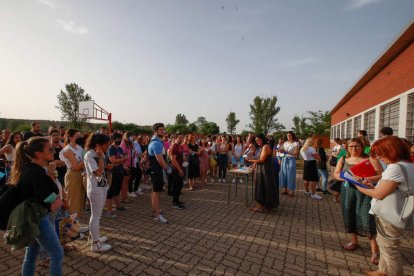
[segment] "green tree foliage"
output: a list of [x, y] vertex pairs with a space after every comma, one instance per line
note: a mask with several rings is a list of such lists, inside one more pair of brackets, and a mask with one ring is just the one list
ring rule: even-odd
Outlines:
[[320, 110], [316, 111], [308, 111], [307, 114], [308, 114], [307, 119], [309, 121], [308, 126], [309, 124], [310, 131], [312, 134], [319, 135], [328, 135], [330, 134], [331, 122], [331, 116], [329, 111], [324, 112]]
[[237, 124], [241, 121], [237, 119], [236, 116], [235, 112], [230, 112], [226, 118], [227, 128], [231, 135], [233, 135], [236, 129]]
[[296, 136], [301, 138], [305, 138], [309, 137], [310, 132], [309, 127], [307, 123], [307, 118], [305, 117], [294, 116], [293, 120], [293, 124], [292, 131], [294, 131]]
[[210, 134], [218, 134], [220, 131], [219, 127], [216, 123], [212, 122], [206, 122], [202, 124], [199, 130], [199, 132], [205, 135]]
[[249, 126], [252, 132], [257, 133], [262, 133], [266, 134], [274, 130], [282, 131], [285, 127], [279, 123], [276, 117], [280, 110], [280, 106], [276, 106], [277, 102], [277, 97], [275, 96], [268, 98], [263, 98], [256, 96], [253, 101], [253, 104], [250, 105], [250, 116], [251, 122]]
[[188, 126], [185, 124], [179, 123], [177, 124], [171, 125], [167, 125], [166, 127], [166, 131], [169, 133], [183, 133], [185, 134], [190, 132]]
[[197, 125], [194, 123], [190, 123], [188, 126], [188, 131], [191, 132], [197, 132], [198, 130]]
[[189, 122], [184, 114], [177, 114], [176, 116], [175, 123], [176, 125], [180, 124], [183, 125], [187, 125]]
[[324, 111], [318, 110], [320, 111], [306, 111], [307, 116], [301, 116], [303, 117], [295, 116], [293, 119], [293, 123], [294, 127], [292, 129], [298, 137], [306, 138], [312, 135], [330, 135], [331, 120], [331, 116], [328, 111]]
[[87, 120], [78, 116], [79, 106], [79, 101], [88, 101], [92, 99], [90, 95], [89, 95], [79, 86], [75, 83], [71, 83], [69, 84], [65, 84], [65, 91], [61, 90], [57, 97], [58, 99], [58, 106], [55, 107], [60, 110], [62, 114], [61, 119], [69, 121], [71, 126], [81, 130], [83, 125]]

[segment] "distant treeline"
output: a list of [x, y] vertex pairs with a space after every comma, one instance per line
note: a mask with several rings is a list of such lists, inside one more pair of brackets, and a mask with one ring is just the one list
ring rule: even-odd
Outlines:
[[[66, 128], [70, 128], [71, 127], [69, 122], [62, 121], [46, 120], [17, 119], [0, 118], [0, 130], [6, 129], [6, 128], [12, 131], [16, 131], [23, 132], [30, 131], [32, 122], [37, 122], [41, 124], [41, 133], [46, 134], [50, 126], [58, 127], [63, 126]], [[113, 130], [131, 131], [135, 134], [149, 134], [153, 131], [151, 126], [140, 126], [132, 123], [128, 123], [124, 124], [116, 121], [112, 123]], [[100, 123], [85, 123], [80, 131], [85, 132], [90, 132], [98, 130], [102, 126], [108, 127], [107, 121]]]

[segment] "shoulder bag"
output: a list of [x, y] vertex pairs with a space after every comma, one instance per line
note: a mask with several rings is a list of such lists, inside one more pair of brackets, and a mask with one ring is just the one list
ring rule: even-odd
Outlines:
[[[377, 218], [377, 229], [385, 238], [395, 240], [400, 239], [407, 235], [409, 231], [413, 229], [414, 223], [414, 196], [410, 190], [410, 185], [408, 182], [408, 176], [405, 167], [398, 163], [396, 163], [400, 168], [404, 176], [405, 180], [405, 184], [407, 187], [407, 191], [403, 191], [398, 188], [392, 193], [386, 197], [382, 200], [378, 200], [371, 208], [373, 212], [376, 216], [398, 228], [404, 230], [408, 230], [404, 234], [399, 237], [395, 238], [390, 237], [384, 233], [382, 226], [379, 220]], [[400, 185], [405, 185], [401, 183]]]

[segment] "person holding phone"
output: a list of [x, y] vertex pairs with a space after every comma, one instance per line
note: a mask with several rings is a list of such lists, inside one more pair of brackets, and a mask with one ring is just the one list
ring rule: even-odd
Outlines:
[[105, 243], [108, 239], [105, 237], [99, 235], [99, 230], [100, 220], [105, 202], [108, 189], [108, 185], [104, 169], [104, 163], [105, 155], [110, 145], [110, 139], [107, 135], [91, 133], [86, 142], [86, 148], [87, 152], [84, 160], [87, 179], [87, 195], [91, 205], [91, 215], [89, 223], [90, 235], [89, 240], [92, 240], [91, 245], [91, 251], [96, 252], [105, 252], [111, 249], [111, 245]]
[[50, 257], [50, 276], [62, 275], [62, 268], [63, 250], [55, 230], [50, 221], [50, 212], [54, 211], [62, 206], [62, 201], [59, 195], [59, 190], [55, 182], [55, 173], [56, 165], [53, 161], [54, 157], [54, 149], [51, 143], [47, 138], [39, 137], [32, 137], [27, 141], [21, 142], [16, 146], [15, 159], [10, 173], [9, 183], [18, 187], [23, 201], [30, 199], [35, 199], [45, 208], [50, 211], [40, 219], [39, 226], [40, 233], [34, 243], [27, 247], [21, 272], [23, 276], [30, 275], [34, 275], [35, 271], [37, 257], [39, 252], [40, 246], [44, 248]]

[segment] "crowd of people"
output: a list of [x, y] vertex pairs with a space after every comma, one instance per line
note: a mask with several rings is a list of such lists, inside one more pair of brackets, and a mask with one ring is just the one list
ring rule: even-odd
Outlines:
[[[321, 200], [323, 195], [335, 193], [334, 200], [341, 203], [342, 211], [346, 232], [351, 233], [351, 242], [341, 245], [344, 250], [353, 251], [359, 247], [358, 236], [369, 237], [372, 254], [371, 262], [379, 265], [379, 271], [371, 275], [394, 275], [402, 275], [402, 265], [398, 250], [398, 241], [391, 241], [383, 235], [399, 236], [402, 232], [382, 219], [375, 220], [371, 210], [371, 203], [389, 196], [402, 182], [414, 183], [413, 146], [407, 141], [391, 135], [388, 127], [383, 129], [383, 137], [371, 146], [364, 130], [359, 131], [358, 137], [343, 140], [334, 139], [331, 148], [327, 154], [320, 138], [310, 137], [300, 141], [291, 130], [276, 142], [272, 136], [263, 134], [235, 135], [167, 134], [162, 123], [153, 125], [153, 135], [141, 134], [118, 130], [111, 133], [104, 127], [90, 134], [82, 133], [78, 130], [61, 127], [50, 127], [46, 136], [40, 132], [40, 124], [35, 122], [29, 132], [23, 133], [3, 129], [0, 144], [0, 156], [3, 156], [0, 166], [2, 184], [8, 183], [20, 187], [24, 199], [36, 199], [50, 213], [40, 219], [40, 236], [27, 248], [22, 270], [22, 275], [33, 275], [39, 250], [43, 251], [47, 262], [41, 260], [42, 264], [50, 266], [51, 275], [61, 275], [63, 250], [53, 225], [56, 214], [65, 211], [78, 217], [90, 212], [89, 227], [80, 227], [79, 232], [90, 232], [88, 241], [93, 252], [106, 252], [112, 248], [106, 237], [100, 235], [99, 226], [102, 215], [111, 219], [127, 209], [126, 204], [143, 194], [146, 189], [152, 189], [151, 206], [155, 223], [167, 224], [168, 220], [160, 208], [160, 194], [165, 190], [171, 198], [171, 207], [178, 210], [186, 209], [186, 205], [180, 198], [183, 187], [188, 186], [188, 190], [195, 192], [210, 183], [243, 183], [243, 179], [234, 174], [226, 174], [230, 170], [244, 168], [254, 173], [256, 205], [250, 210], [260, 213], [273, 211], [279, 204], [279, 196], [297, 197], [297, 160], [303, 159], [303, 179], [305, 195], [314, 200]], [[367, 159], [375, 169], [375, 174], [359, 180], [372, 188], [378, 182], [373, 190], [350, 185], [340, 174]], [[410, 179], [405, 179], [396, 163], [401, 163], [406, 168]], [[382, 225], [386, 233], [376, 235], [378, 222]], [[51, 194], [57, 194], [56, 198], [50, 201]]]

